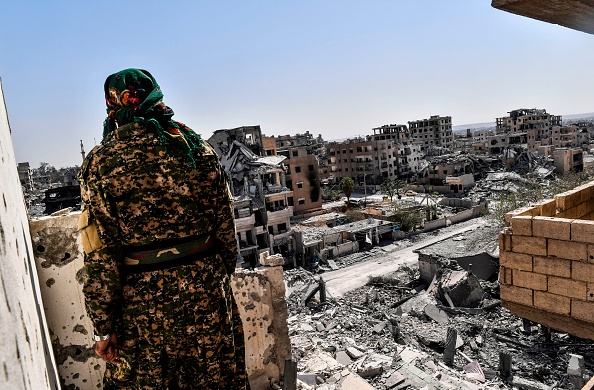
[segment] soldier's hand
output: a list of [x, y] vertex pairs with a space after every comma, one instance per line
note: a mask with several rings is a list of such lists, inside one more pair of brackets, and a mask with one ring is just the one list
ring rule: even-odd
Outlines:
[[115, 334], [112, 334], [108, 340], [102, 341], [97, 341], [95, 345], [95, 351], [97, 355], [105, 361], [109, 363], [113, 363], [117, 359], [118, 353], [119, 348], [117, 344], [117, 338]]

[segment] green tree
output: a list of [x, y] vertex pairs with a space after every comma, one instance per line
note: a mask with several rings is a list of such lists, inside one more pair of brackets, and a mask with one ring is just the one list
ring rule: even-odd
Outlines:
[[354, 181], [349, 177], [345, 177], [341, 180], [340, 184], [340, 188], [347, 198], [347, 203], [350, 203], [350, 197], [354, 188]]
[[394, 215], [390, 218], [395, 224], [399, 226], [400, 230], [407, 232], [412, 230], [416, 227], [421, 225], [423, 221], [424, 217], [422, 209], [418, 207], [403, 207], [396, 205], [394, 208]]
[[402, 196], [402, 191], [405, 185], [405, 183], [401, 180], [397, 180], [387, 179], [381, 184], [381, 188], [382, 192], [386, 194], [390, 197], [390, 201], [392, 201], [395, 194], [400, 200]]

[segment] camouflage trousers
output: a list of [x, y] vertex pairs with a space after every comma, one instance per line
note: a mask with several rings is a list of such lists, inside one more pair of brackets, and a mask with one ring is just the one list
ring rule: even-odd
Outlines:
[[221, 261], [214, 256], [195, 263], [161, 270], [126, 275], [124, 280], [122, 317], [118, 325], [119, 361], [115, 364], [108, 364], [104, 379], [104, 389], [158, 389], [163, 390], [186, 389], [228, 389], [249, 390], [245, 366], [245, 349], [242, 324], [227, 274]]

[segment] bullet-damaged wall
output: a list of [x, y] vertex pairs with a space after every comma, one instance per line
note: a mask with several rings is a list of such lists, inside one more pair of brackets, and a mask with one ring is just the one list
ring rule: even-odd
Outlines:
[[0, 222], [0, 355], [2, 370], [0, 377], [0, 389], [58, 389], [57, 377], [41, 303], [41, 298], [34, 265], [27, 215], [11, 139], [10, 130], [2, 89], [0, 84]]
[[[83, 262], [82, 247], [76, 231], [80, 211], [60, 216], [42, 218], [31, 222], [31, 233], [43, 299], [61, 380], [72, 389], [100, 389], [104, 366], [94, 355], [91, 338], [92, 326], [86, 314], [82, 292], [82, 274]], [[237, 270], [231, 282], [245, 329], [247, 370], [253, 390], [268, 389], [270, 382], [277, 382], [284, 370], [284, 359], [290, 357], [290, 344], [286, 320], [287, 312], [282, 266], [260, 268], [255, 271]]]

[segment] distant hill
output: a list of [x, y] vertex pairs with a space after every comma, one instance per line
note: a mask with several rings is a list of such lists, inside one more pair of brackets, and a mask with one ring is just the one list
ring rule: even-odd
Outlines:
[[495, 128], [496, 125], [495, 122], [483, 122], [485, 123], [480, 123], [468, 124], [451, 126], [454, 133], [465, 133], [467, 129], [476, 130]]
[[594, 113], [586, 113], [582, 114], [578, 114], [562, 115], [562, 119], [565, 120], [572, 120], [572, 121], [584, 119], [594, 119]]

